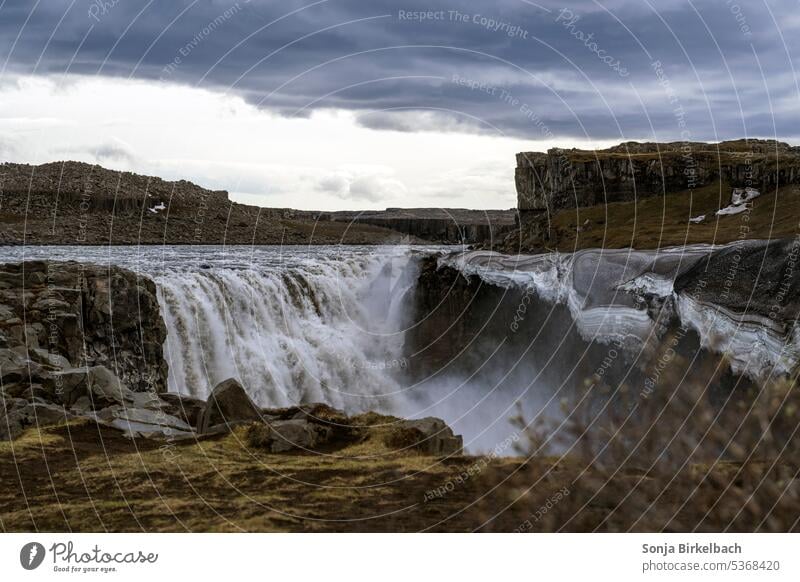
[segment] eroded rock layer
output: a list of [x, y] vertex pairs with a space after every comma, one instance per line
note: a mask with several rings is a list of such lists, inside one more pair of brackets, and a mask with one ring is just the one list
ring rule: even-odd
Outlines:
[[68, 262], [28, 261], [0, 266], [0, 347], [4, 360], [1, 366], [4, 391], [10, 393], [18, 383], [24, 388], [38, 386], [52, 397], [51, 392], [63, 387], [54, 371], [59, 370], [103, 366], [113, 371], [126, 387], [137, 392], [164, 392], [167, 386], [167, 368], [162, 347], [166, 337], [166, 329], [160, 314], [155, 285], [152, 281], [122, 268]]
[[518, 154], [515, 177], [519, 210], [523, 213], [555, 212], [564, 208], [585, 207], [697, 188], [721, 179], [734, 186], [766, 189], [800, 181], [800, 148], [772, 140], [735, 140], [717, 144], [682, 142], [666, 143], [646, 143], [628, 142], [603, 150], [586, 150], [553, 148], [546, 152], [523, 152]]

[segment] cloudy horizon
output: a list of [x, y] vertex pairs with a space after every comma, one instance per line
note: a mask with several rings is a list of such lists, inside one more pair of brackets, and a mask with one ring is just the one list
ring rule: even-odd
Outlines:
[[509, 208], [515, 205], [513, 172], [515, 152], [562, 147], [603, 147], [625, 141], [716, 141], [739, 138], [772, 138], [798, 144], [800, 89], [793, 63], [800, 41], [800, 4], [795, 0], [738, 3], [731, 0], [597, 0], [466, 2], [316, 0], [267, 3], [260, 0], [189, 0], [172, 4], [143, 0], [56, 0], [45, 2], [0, 1], [0, 42], [4, 54], [0, 86], [0, 151], [3, 161], [34, 163], [72, 159], [229, 190], [235, 200], [265, 206], [327, 210], [407, 206]]

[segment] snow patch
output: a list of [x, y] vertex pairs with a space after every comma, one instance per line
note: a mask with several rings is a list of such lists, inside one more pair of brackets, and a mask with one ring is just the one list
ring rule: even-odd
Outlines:
[[748, 209], [746, 204], [761, 195], [759, 190], [749, 187], [744, 188], [735, 188], [732, 192], [730, 205], [717, 211], [716, 214], [721, 216], [738, 214], [744, 212]]

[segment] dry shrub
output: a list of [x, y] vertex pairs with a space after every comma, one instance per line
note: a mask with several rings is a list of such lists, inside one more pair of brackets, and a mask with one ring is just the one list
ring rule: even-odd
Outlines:
[[245, 430], [245, 441], [248, 447], [255, 448], [269, 449], [273, 440], [272, 436], [272, 432], [270, 428], [266, 423], [260, 422], [255, 422], [248, 425]]
[[[523, 531], [760, 532], [800, 532], [800, 433], [800, 398], [797, 387], [797, 377], [773, 379], [749, 390], [734, 388], [721, 398], [708, 385], [695, 380], [703, 374], [683, 374], [676, 364], [651, 393], [618, 390], [601, 402], [591, 394], [583, 394], [567, 412], [567, 420], [557, 435], [557, 447], [553, 447], [554, 422], [540, 422], [530, 427], [518, 418], [528, 437], [527, 449], [531, 455], [526, 472], [526, 493], [518, 501], [526, 504], [535, 520], [526, 522]], [[552, 492], [564, 487], [570, 492], [552, 504]]]

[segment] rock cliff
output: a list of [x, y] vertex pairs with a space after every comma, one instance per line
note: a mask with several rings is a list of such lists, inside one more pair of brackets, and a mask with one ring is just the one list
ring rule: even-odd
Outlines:
[[55, 373], [64, 370], [103, 366], [113, 371], [126, 386], [136, 392], [167, 390], [167, 365], [163, 357], [162, 347], [166, 337], [166, 329], [160, 314], [155, 285], [151, 280], [121, 268], [63, 262], [28, 261], [0, 266], [0, 347], [3, 388], [8, 393], [27, 390], [40, 390], [52, 400], [55, 391], [65, 389], [65, 378]]
[[389, 208], [383, 211], [367, 211], [355, 212], [347, 211], [324, 213], [323, 218], [355, 224], [369, 224], [386, 228], [428, 241], [449, 244], [490, 243], [499, 239], [515, 227], [515, 210], [473, 210], [453, 208]]
[[550, 149], [547, 153], [523, 152], [518, 154], [515, 177], [519, 211], [524, 214], [553, 213], [565, 208], [592, 206], [702, 187], [718, 180], [726, 181], [735, 187], [773, 188], [781, 185], [800, 182], [800, 148], [772, 140], [735, 140], [717, 144], [682, 142], [660, 144], [628, 142], [604, 150]]

